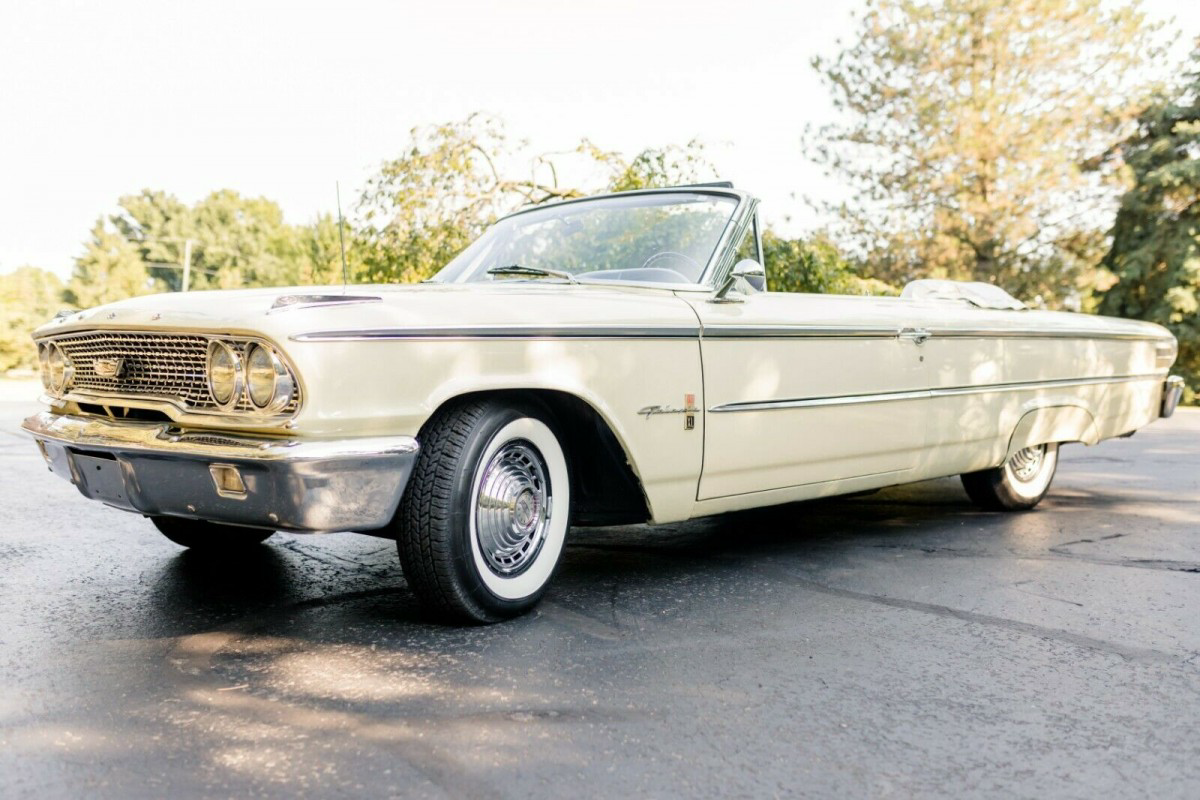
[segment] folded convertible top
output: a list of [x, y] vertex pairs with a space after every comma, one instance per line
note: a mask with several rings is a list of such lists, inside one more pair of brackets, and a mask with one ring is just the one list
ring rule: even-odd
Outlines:
[[1003, 310], [1025, 310], [1026, 306], [1003, 289], [995, 285], [982, 282], [972, 282], [941, 279], [922, 279], [909, 282], [902, 291], [901, 297], [919, 300], [946, 300], [965, 301], [981, 308]]

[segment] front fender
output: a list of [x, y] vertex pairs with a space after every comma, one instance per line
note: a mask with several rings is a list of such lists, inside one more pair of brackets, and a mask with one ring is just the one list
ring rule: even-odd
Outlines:
[[479, 392], [517, 390], [549, 390], [570, 394], [589, 404], [609, 426], [643, 485], [654, 521], [663, 522], [687, 518], [694, 504], [703, 455], [703, 417], [695, 416], [693, 428], [686, 428], [684, 414], [641, 415], [637, 412], [649, 406], [684, 407], [690, 394], [695, 405], [703, 408], [703, 388], [698, 339], [546, 339], [454, 340], [411, 340], [351, 342], [293, 342], [287, 351], [307, 379], [306, 405], [297, 421], [297, 432], [315, 436], [417, 434], [436, 409], [456, 397]]

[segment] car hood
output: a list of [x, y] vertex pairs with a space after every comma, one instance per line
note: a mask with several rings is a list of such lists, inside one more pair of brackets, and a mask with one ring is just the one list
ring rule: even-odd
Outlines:
[[82, 330], [163, 330], [265, 335], [280, 341], [301, 335], [332, 331], [475, 327], [535, 326], [549, 329], [593, 323], [609, 326], [640, 325], [699, 327], [690, 306], [671, 291], [642, 288], [511, 281], [483, 284], [363, 285], [200, 291], [142, 296], [62, 316], [40, 327], [34, 336], [54, 335]]

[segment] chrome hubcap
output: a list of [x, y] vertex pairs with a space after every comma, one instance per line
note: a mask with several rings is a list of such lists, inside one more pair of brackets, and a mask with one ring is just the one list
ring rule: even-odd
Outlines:
[[1024, 448], [1013, 455], [1009, 462], [1010, 469], [1015, 478], [1021, 481], [1028, 482], [1037, 476], [1043, 466], [1046, 450], [1046, 444]]
[[526, 569], [535, 559], [544, 541], [551, 511], [551, 489], [545, 464], [540, 453], [530, 442], [515, 440], [504, 445], [493, 455], [482, 474], [475, 511], [476, 533], [480, 549], [490, 569], [499, 575], [512, 576]]

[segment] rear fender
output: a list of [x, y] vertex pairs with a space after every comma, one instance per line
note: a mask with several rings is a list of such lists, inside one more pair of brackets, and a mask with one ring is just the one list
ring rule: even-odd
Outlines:
[[1100, 441], [1094, 418], [1088, 409], [1078, 405], [1055, 405], [1031, 409], [1022, 416], [1011, 435], [1005, 459], [1026, 447], [1057, 442], [1081, 442], [1091, 445]]

